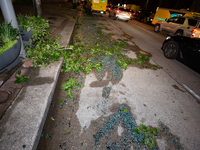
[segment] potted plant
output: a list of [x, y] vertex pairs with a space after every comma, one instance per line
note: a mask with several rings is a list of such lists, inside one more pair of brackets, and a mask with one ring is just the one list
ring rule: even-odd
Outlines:
[[21, 49], [21, 43], [19, 35], [20, 34], [19, 30], [12, 27], [11, 23], [4, 22], [0, 24], [0, 73], [4, 72], [5, 70], [9, 70], [20, 62], [21, 62], [20, 58], [18, 57]]
[[33, 46], [30, 44], [34, 44], [37, 40], [41, 40], [41, 37], [45, 35], [49, 28], [49, 24], [47, 20], [44, 19], [39, 16], [36, 17], [31, 15], [23, 15], [19, 14], [17, 17], [18, 24], [20, 28], [21, 32], [22, 39], [24, 44], [26, 45]]
[[[60, 45], [57, 41], [60, 37], [61, 36], [53, 37], [51, 35], [52, 31], [49, 26], [49, 21], [45, 19], [41, 18], [41, 16], [37, 16], [37, 17], [29, 15], [24, 15], [19, 14], [17, 17], [18, 24], [22, 31], [21, 35], [24, 43], [25, 41], [25, 37], [28, 37], [29, 41], [29, 46], [25, 46], [25, 50], [27, 54], [26, 57], [32, 60], [33, 62], [33, 66], [42, 66], [42, 65], [46, 66], [51, 62], [58, 61], [61, 53], [60, 49], [61, 50], [62, 49]], [[29, 34], [31, 31], [31, 37], [30, 34]]]

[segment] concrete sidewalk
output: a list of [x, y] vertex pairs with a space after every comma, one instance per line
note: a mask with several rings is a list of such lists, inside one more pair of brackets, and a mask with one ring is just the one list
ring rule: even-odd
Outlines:
[[[6, 92], [9, 97], [9, 99], [0, 106], [0, 111], [2, 118], [0, 121], [0, 149], [5, 150], [36, 149], [38, 144], [43, 127], [51, 102], [57, 82], [62, 64], [62, 57], [59, 61], [51, 64], [45, 68], [42, 67], [38, 68], [33, 68], [30, 61], [24, 62], [22, 66], [1, 86], [0, 90]], [[50, 17], [50, 27], [53, 22], [54, 26], [51, 27], [54, 31], [53, 36], [61, 35], [62, 37], [59, 42], [62, 46], [66, 47], [69, 43], [76, 21], [72, 16], [70, 17], [66, 15], [61, 14], [60, 17], [57, 13], [56, 19], [53, 17], [54, 13], [45, 13], [42, 18], [49, 19]], [[18, 71], [20, 69], [25, 76], [30, 76], [27, 83], [15, 85], [13, 82]]]

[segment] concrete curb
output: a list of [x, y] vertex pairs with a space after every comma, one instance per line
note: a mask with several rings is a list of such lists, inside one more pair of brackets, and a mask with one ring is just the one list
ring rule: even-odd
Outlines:
[[[41, 68], [35, 68], [34, 72], [29, 80], [25, 86], [23, 87], [11, 106], [8, 109], [3, 117], [0, 121], [0, 150], [10, 150], [8, 149], [16, 150], [22, 149], [29, 150], [36, 150], [45, 121], [54, 92], [62, 65], [63, 59], [62, 57], [58, 62], [50, 64], [48, 67], [44, 68], [40, 67]], [[73, 31], [76, 21], [75, 19], [69, 19], [65, 27], [61, 32], [62, 39], [63, 40], [59, 41], [61, 45], [65, 47], [69, 44]]]

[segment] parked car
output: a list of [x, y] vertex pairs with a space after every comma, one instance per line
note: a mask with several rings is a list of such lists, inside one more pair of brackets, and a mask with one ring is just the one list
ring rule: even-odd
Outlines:
[[199, 27], [200, 23], [200, 19], [196, 18], [188, 17], [174, 17], [172, 18], [167, 19], [164, 21], [158, 21], [155, 25], [154, 30], [155, 32], [159, 32], [163, 30], [164, 31], [172, 35], [176, 35], [183, 36], [192, 37], [190, 38], [196, 37], [200, 38], [200, 29]]
[[186, 65], [199, 73], [200, 73], [200, 38], [191, 38], [183, 36], [170, 36], [172, 37], [167, 37], [167, 38], [163, 43], [162, 47], [161, 48], [163, 51], [165, 57], [169, 59], [176, 59], [180, 61]]
[[134, 17], [135, 19], [141, 21], [139, 22], [143, 22], [146, 23], [151, 24], [152, 20], [153, 22], [154, 15], [155, 13], [153, 11], [149, 10], [138, 10], [140, 11], [136, 12]]
[[127, 22], [130, 20], [131, 16], [130, 10], [125, 8], [121, 8], [115, 7], [112, 9], [111, 10], [109, 13], [109, 17], [113, 17], [114, 21], [116, 19], [125, 20]]
[[148, 24], [152, 24], [153, 19], [155, 14], [153, 11], [149, 11], [149, 14], [145, 17], [144, 22], [146, 22]]
[[134, 11], [131, 9], [126, 9], [127, 12], [129, 12], [130, 16], [131, 21], [133, 18], [134, 20], [134, 15], [135, 15]]

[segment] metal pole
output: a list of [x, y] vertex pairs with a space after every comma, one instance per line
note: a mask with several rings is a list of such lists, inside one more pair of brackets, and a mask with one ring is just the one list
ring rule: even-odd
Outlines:
[[[14, 28], [20, 29], [19, 28], [18, 24], [14, 10], [13, 5], [11, 0], [0, 0], [0, 7], [5, 21], [9, 23], [10, 21], [11, 23], [11, 24], [13, 27]], [[20, 57], [26, 58], [24, 57], [26, 57], [26, 53], [24, 49], [23, 43], [21, 38], [20, 37], [21, 46]]]
[[35, 13], [36, 18], [38, 15], [42, 17], [42, 13], [41, 9], [40, 5], [41, 7], [41, 0], [33, 0], [33, 2]]
[[12, 3], [12, 1], [10, 0], [0, 0], [0, 5], [3, 16], [5, 21], [9, 23], [10, 21], [11, 23], [11, 24], [13, 27], [14, 28], [20, 29], [19, 28], [16, 17]]

